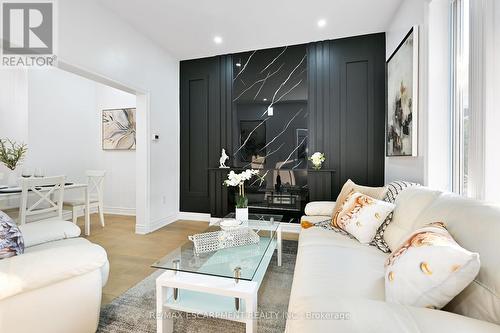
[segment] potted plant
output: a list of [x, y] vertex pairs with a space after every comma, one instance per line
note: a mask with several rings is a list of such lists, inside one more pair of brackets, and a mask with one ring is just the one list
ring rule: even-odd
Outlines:
[[325, 160], [325, 156], [323, 153], [319, 152], [315, 152], [309, 159], [312, 163], [315, 170], [320, 170], [322, 166], [322, 164]]
[[8, 177], [7, 186], [17, 186], [18, 180], [17, 174], [15, 170], [20, 163], [24, 157], [27, 151], [27, 145], [22, 143], [19, 144], [14, 141], [10, 139], [0, 139], [0, 161], [11, 171]]
[[258, 175], [259, 171], [255, 170], [248, 169], [238, 174], [231, 170], [228, 175], [228, 179], [224, 181], [224, 184], [229, 187], [238, 187], [238, 193], [236, 196], [236, 220], [243, 222], [248, 221], [248, 199], [245, 194], [245, 189], [244, 187], [245, 181], [250, 180], [253, 176]]

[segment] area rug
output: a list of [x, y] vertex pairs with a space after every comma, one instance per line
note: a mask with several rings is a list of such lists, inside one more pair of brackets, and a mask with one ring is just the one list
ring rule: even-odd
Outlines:
[[[156, 333], [156, 322], [154, 318], [156, 304], [155, 293], [155, 280], [163, 271], [157, 271], [108, 304], [102, 307], [100, 317], [98, 333]], [[298, 243], [294, 241], [283, 241], [282, 266], [278, 268], [276, 253], [274, 254], [259, 291], [258, 309], [259, 313], [258, 328], [258, 333], [271, 333], [284, 332], [289, 299], [292, 282]], [[227, 320], [210, 318], [195, 318], [179, 312], [174, 318], [174, 333], [208, 333], [212, 332], [239, 333], [245, 332], [244, 324]]]

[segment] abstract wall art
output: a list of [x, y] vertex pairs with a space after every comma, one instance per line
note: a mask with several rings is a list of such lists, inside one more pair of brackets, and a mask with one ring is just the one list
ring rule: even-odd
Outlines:
[[118, 109], [102, 110], [102, 150], [136, 150], [136, 108], [124, 108], [122, 109]]
[[387, 105], [386, 128], [386, 155], [390, 157], [393, 156], [417, 156], [418, 152], [418, 60], [418, 26], [414, 26], [410, 31], [387, 61]]

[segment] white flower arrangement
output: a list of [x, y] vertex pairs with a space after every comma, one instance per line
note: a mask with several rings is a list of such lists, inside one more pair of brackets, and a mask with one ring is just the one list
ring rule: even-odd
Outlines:
[[248, 169], [238, 174], [231, 170], [228, 175], [228, 179], [224, 181], [224, 185], [231, 187], [239, 187], [239, 193], [237, 198], [236, 207], [239, 208], [245, 208], [248, 203], [245, 196], [244, 185], [245, 181], [250, 180], [254, 176], [259, 175], [259, 170]]
[[313, 165], [315, 169], [319, 170], [321, 168], [322, 164], [325, 160], [325, 156], [323, 153], [319, 152], [316, 152], [308, 159], [311, 160]]

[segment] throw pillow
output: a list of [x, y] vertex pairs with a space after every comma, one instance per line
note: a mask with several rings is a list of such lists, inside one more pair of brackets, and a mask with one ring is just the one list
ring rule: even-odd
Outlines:
[[441, 222], [436, 222], [416, 230], [390, 255], [385, 264], [385, 292], [387, 301], [404, 305], [440, 309], [444, 306], [470, 284], [479, 272], [480, 266], [479, 254], [471, 252], [461, 247], [452, 237]]
[[6, 258], [10, 257], [24, 253], [24, 244], [22, 235], [19, 229], [13, 220], [7, 215], [4, 212], [0, 211], [0, 260]]
[[366, 195], [372, 198], [379, 200], [383, 200], [386, 195], [387, 191], [387, 187], [371, 187], [363, 186], [355, 184], [350, 178], [343, 186], [337, 198], [335, 206], [332, 217], [332, 223], [335, 228], [335, 220], [337, 216], [341, 210], [344, 203], [349, 195], [354, 192], [358, 192]]
[[346, 199], [340, 211], [334, 220], [334, 226], [343, 230], [354, 236], [359, 242], [368, 244], [373, 240], [378, 229], [385, 219], [393, 210], [395, 206], [394, 204], [375, 199], [367, 195], [357, 192], [352, 192]]
[[[390, 183], [386, 186], [388, 190], [384, 201], [392, 203], [395, 203], [397, 196], [406, 189], [412, 187], [416, 186], [420, 186], [419, 184], [410, 182], [402, 181], [395, 181]], [[382, 225], [378, 229], [374, 239], [370, 244], [371, 245], [376, 247], [380, 250], [385, 253], [390, 253], [391, 251], [389, 247], [385, 241], [383, 237], [386, 228], [392, 221], [393, 213], [391, 212], [386, 219]]]

